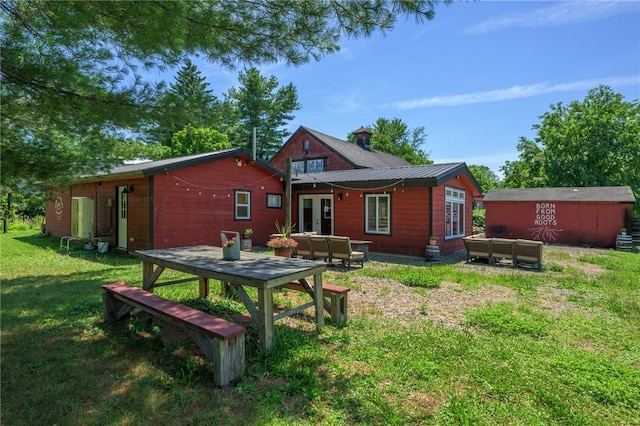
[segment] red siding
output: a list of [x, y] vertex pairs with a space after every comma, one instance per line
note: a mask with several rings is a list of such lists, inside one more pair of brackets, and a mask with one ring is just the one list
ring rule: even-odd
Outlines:
[[[376, 252], [416, 256], [424, 256], [430, 235], [438, 236], [438, 245], [442, 254], [450, 253], [465, 248], [461, 238], [445, 240], [444, 217], [444, 186], [433, 188], [426, 187], [414, 188], [391, 188], [386, 192], [391, 194], [391, 235], [365, 234], [365, 194], [382, 193], [382, 191], [334, 190], [334, 234], [348, 236], [353, 239], [369, 240], [373, 242], [370, 247], [371, 251]], [[446, 184], [466, 191], [465, 229], [468, 235], [472, 233], [472, 190], [469, 183], [461, 179], [453, 179]], [[292, 217], [297, 217], [299, 195], [326, 193], [326, 191], [305, 191], [295, 191], [292, 212]], [[430, 194], [433, 190], [433, 210], [430, 208]], [[429, 215], [433, 212], [433, 222]], [[430, 234], [430, 222], [432, 223], [432, 230]]]
[[[73, 185], [70, 192], [53, 191], [52, 199], [46, 203], [46, 231], [55, 236], [68, 236], [71, 232], [71, 217], [70, 213], [71, 197], [88, 197], [94, 200], [94, 223], [93, 234], [105, 241], [109, 241], [111, 247], [116, 246], [117, 226], [117, 186], [131, 185], [135, 190], [128, 195], [128, 232], [135, 240], [129, 243], [129, 250], [134, 250], [140, 248], [148, 248], [149, 225], [148, 220], [148, 178], [138, 178], [134, 179], [109, 181], [100, 181]], [[56, 203], [58, 208], [56, 212]]]
[[[351, 164], [347, 162], [324, 145], [303, 129], [299, 129], [275, 156], [270, 162], [271, 166], [277, 169], [284, 171], [287, 158], [292, 158], [293, 161], [307, 159], [316, 159], [327, 158], [327, 171], [340, 170], [347, 170], [355, 168]], [[309, 149], [306, 155], [303, 151], [303, 140], [309, 140]]]
[[[151, 248], [151, 227], [149, 215], [150, 203], [150, 178], [147, 177], [139, 179], [110, 183], [109, 193], [116, 198], [117, 186], [129, 185], [133, 189], [127, 196], [127, 250], [132, 251]], [[112, 243], [116, 246], [118, 221], [118, 209], [114, 202], [113, 227], [112, 225], [113, 236]]]
[[[155, 225], [153, 235], [153, 248], [161, 248], [202, 244], [220, 245], [220, 230], [242, 231], [245, 227], [254, 229], [253, 244], [266, 244], [270, 234], [275, 232], [275, 220], [284, 223], [284, 210], [285, 204], [283, 183], [262, 167], [247, 161], [245, 166], [238, 167], [234, 158], [226, 158], [218, 161], [155, 175], [154, 180], [153, 220]], [[235, 220], [234, 215], [234, 190], [245, 190], [251, 192], [251, 220]], [[282, 208], [266, 208], [268, 193], [282, 194]]]
[[54, 190], [51, 195], [45, 206], [45, 218], [46, 222], [45, 227], [46, 232], [54, 236], [60, 237], [70, 235], [70, 217], [71, 197], [70, 193], [60, 190]]
[[614, 247], [617, 233], [624, 225], [627, 218], [631, 217], [633, 204], [627, 203], [555, 202], [507, 202], [485, 201], [486, 217], [486, 234], [490, 237], [523, 238], [538, 240], [550, 243], [559, 243], [573, 245], [585, 245], [601, 247]]

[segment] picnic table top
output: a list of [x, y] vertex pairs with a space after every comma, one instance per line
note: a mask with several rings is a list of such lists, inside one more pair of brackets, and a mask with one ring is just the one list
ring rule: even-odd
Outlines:
[[244, 283], [257, 282], [282, 283], [288, 280], [300, 278], [320, 273], [326, 270], [327, 266], [324, 262], [260, 254], [251, 252], [241, 252], [240, 260], [223, 260], [222, 247], [199, 245], [195, 246], [161, 249], [139, 250], [134, 253], [144, 261], [152, 263], [172, 269], [176, 269], [202, 276], [224, 280], [233, 281], [233, 278], [242, 278]]

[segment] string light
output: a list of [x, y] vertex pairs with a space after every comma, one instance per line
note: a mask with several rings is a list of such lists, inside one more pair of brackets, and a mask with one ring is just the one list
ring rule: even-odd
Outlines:
[[[212, 191], [212, 198], [216, 198], [216, 191], [227, 191], [227, 197], [231, 198], [231, 189], [227, 188], [200, 186], [182, 179], [167, 172], [166, 174], [174, 178], [176, 186], [180, 186], [181, 182], [185, 186], [186, 191], [190, 192], [191, 187], [198, 189], [198, 195], [202, 195], [202, 191]], [[321, 183], [330, 187], [330, 193], [333, 194], [336, 188], [346, 190], [345, 196], [349, 196], [348, 190], [353, 190], [358, 192], [360, 198], [363, 198], [362, 188], [351, 187], [329, 182], [321, 182], [316, 180], [312, 183], [313, 188], [317, 188], [317, 183]], [[367, 188], [367, 191], [384, 191], [383, 194], [387, 195], [387, 189], [392, 188], [394, 192], [397, 191], [397, 186], [401, 185], [401, 192], [404, 192], [405, 178], [386, 185], [375, 188]], [[275, 173], [255, 181], [243, 184], [242, 187], [248, 189], [259, 183], [261, 191], [265, 189], [264, 182], [269, 180], [277, 176], [283, 181], [282, 177], [279, 173]]]

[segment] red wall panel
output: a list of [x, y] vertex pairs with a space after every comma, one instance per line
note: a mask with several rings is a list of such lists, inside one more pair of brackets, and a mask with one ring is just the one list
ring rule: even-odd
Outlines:
[[631, 217], [632, 204], [609, 203], [573, 202], [505, 202], [485, 201], [486, 217], [486, 234], [490, 237], [519, 238], [532, 239], [552, 243], [557, 243], [573, 245], [585, 245], [601, 247], [614, 247], [617, 234], [624, 225], [626, 218]]
[[[240, 232], [245, 228], [252, 228], [254, 232], [252, 239], [254, 245], [264, 245], [275, 230], [275, 220], [284, 223], [285, 217], [285, 204], [283, 183], [275, 176], [260, 166], [247, 161], [245, 165], [238, 167], [234, 158], [226, 158], [215, 162], [172, 171], [166, 174], [159, 174], [154, 176], [153, 218], [155, 226], [153, 232], [153, 248], [160, 248], [195, 245], [199, 244], [220, 245], [220, 230], [227, 230]], [[234, 216], [234, 202], [235, 190], [242, 190], [251, 192], [251, 220], [236, 220]], [[282, 195], [282, 208], [267, 208], [267, 196], [270, 193]]]
[[[272, 167], [284, 171], [287, 158], [292, 158], [293, 161], [305, 159], [314, 159], [327, 158], [327, 171], [340, 170], [346, 170], [353, 169], [354, 167], [325, 146], [311, 135], [302, 129], [299, 129], [273, 158], [270, 163]], [[306, 155], [303, 151], [303, 140], [309, 140], [309, 149]]]
[[70, 220], [71, 197], [70, 193], [59, 189], [53, 190], [45, 206], [45, 232], [57, 237], [68, 236], [71, 232]]
[[[434, 188], [425, 187], [415, 188], [400, 187], [386, 191], [391, 195], [391, 235], [369, 234], [365, 232], [365, 199], [364, 194], [385, 192], [376, 191], [336, 189], [333, 194], [334, 210], [334, 234], [348, 236], [353, 239], [372, 240], [370, 251], [415, 256], [424, 256], [430, 235], [436, 235], [441, 254], [450, 253], [464, 248], [461, 238], [445, 240], [444, 235], [444, 185]], [[466, 202], [465, 223], [467, 234], [472, 233], [472, 192], [463, 181], [454, 179], [446, 184], [466, 190]], [[327, 193], [327, 191], [315, 190], [295, 191], [292, 217], [297, 217], [298, 205], [298, 196], [303, 195]], [[433, 190], [433, 210], [430, 207], [430, 194]], [[433, 225], [431, 233], [429, 225], [431, 221]], [[429, 214], [433, 211], [433, 221]]]

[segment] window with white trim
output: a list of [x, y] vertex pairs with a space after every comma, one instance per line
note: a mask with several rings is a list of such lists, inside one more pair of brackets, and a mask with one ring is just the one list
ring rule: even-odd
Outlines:
[[317, 158], [315, 159], [308, 159], [298, 160], [292, 161], [292, 174], [312, 173], [316, 173], [326, 171], [327, 163], [327, 158]]
[[382, 234], [390, 234], [390, 194], [366, 194], [365, 224], [367, 233]]
[[237, 190], [235, 193], [235, 220], [247, 220], [251, 219], [251, 194], [249, 191], [245, 191]]
[[445, 187], [445, 238], [450, 238], [463, 237], [465, 234], [465, 191], [460, 189], [449, 187]]

